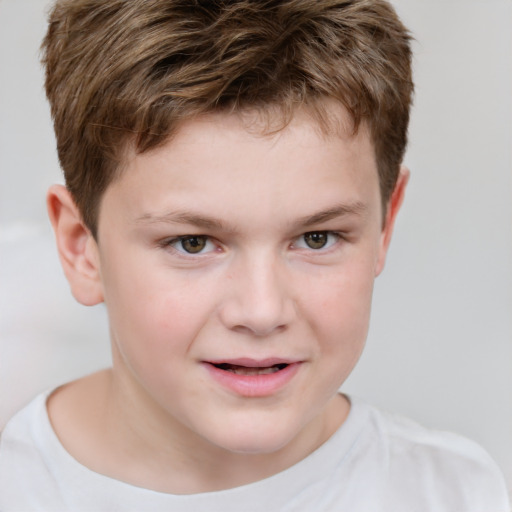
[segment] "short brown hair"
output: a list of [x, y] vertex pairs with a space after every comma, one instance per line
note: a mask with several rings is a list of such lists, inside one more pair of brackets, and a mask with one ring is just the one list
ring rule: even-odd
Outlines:
[[407, 141], [407, 130], [412, 93], [410, 35], [388, 2], [380, 0], [58, 0], [49, 14], [49, 28], [42, 45], [43, 62], [46, 67], [46, 90], [54, 122], [59, 157], [68, 188], [75, 200], [87, 226], [96, 234], [99, 203], [106, 188], [117, 174], [124, 150], [130, 142], [141, 153], [164, 143], [183, 121], [198, 115], [219, 111], [239, 112], [247, 109], [276, 110], [282, 114], [283, 127], [299, 106], [310, 107], [319, 120], [326, 119], [319, 100], [334, 99], [348, 110], [356, 131], [362, 120], [367, 123], [375, 150], [382, 200], [385, 207], [395, 184]]

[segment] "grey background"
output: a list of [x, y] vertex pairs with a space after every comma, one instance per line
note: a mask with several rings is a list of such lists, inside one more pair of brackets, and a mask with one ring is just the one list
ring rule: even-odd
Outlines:
[[[413, 171], [407, 197], [397, 225], [385, 272], [377, 280], [371, 329], [365, 354], [343, 389], [385, 408], [406, 414], [431, 427], [456, 431], [479, 441], [500, 464], [512, 489], [512, 29], [512, 1], [503, 0], [398, 0], [394, 4], [415, 35], [415, 74], [417, 90], [406, 163]], [[60, 269], [44, 206], [44, 192], [52, 182], [61, 181], [48, 109], [42, 90], [42, 75], [38, 61], [38, 47], [45, 30], [46, 0], [0, 0], [0, 426], [37, 392], [106, 365], [110, 359], [105, 313], [102, 306], [87, 309], [74, 303]]]

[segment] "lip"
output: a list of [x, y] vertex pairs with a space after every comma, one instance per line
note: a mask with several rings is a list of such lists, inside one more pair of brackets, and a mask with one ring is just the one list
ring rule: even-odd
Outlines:
[[[286, 359], [274, 358], [270, 358], [259, 360], [248, 358], [239, 358], [235, 359], [230, 359], [203, 361], [203, 365], [213, 379], [223, 387], [236, 394], [245, 397], [265, 397], [273, 395], [277, 393], [285, 387], [293, 378], [297, 373], [302, 363], [301, 361], [294, 361]], [[287, 366], [273, 373], [252, 375], [239, 374], [220, 369], [216, 365], [226, 364], [240, 366], [248, 368], [267, 368], [275, 365], [284, 364]]]

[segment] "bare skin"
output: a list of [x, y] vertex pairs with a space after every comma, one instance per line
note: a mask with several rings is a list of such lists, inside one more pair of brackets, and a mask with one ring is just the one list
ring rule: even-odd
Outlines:
[[[218, 449], [216, 453], [210, 449], [204, 451], [205, 456], [199, 461], [190, 456], [188, 450], [184, 449], [179, 452], [162, 448], [158, 433], [143, 436], [129, 428], [131, 411], [119, 411], [115, 415], [111, 397], [112, 375], [110, 370], [104, 370], [73, 382], [58, 389], [50, 396], [47, 405], [52, 425], [64, 447], [83, 465], [96, 472], [127, 483], [156, 491], [177, 494], [189, 494], [222, 490], [248, 484], [271, 476], [297, 463], [323, 444], [345, 420], [350, 408], [348, 400], [340, 394], [333, 400], [332, 411], [324, 421], [322, 429], [306, 429], [303, 436], [294, 443], [294, 451], [288, 446], [269, 457], [265, 455], [226, 454], [224, 450]], [[201, 438], [196, 438], [197, 445], [205, 444]], [[309, 430], [314, 430], [314, 438], [308, 436]], [[191, 473], [191, 466], [197, 469]]]
[[105, 302], [109, 316], [114, 368], [61, 387], [48, 401], [50, 420], [65, 449], [82, 464], [96, 472], [141, 487], [174, 494], [189, 494], [230, 488], [263, 479], [297, 463], [325, 442], [346, 419], [351, 406], [338, 390], [359, 359], [367, 334], [374, 278], [382, 271], [396, 215], [401, 204], [408, 175], [403, 169], [389, 204], [384, 224], [374, 151], [365, 128], [356, 135], [322, 135], [306, 116], [298, 114], [291, 124], [277, 135], [263, 136], [248, 132], [237, 115], [217, 115], [187, 123], [170, 143], [143, 155], [128, 154], [120, 178], [110, 185], [102, 198], [97, 239], [91, 236], [66, 189], [55, 185], [48, 194], [49, 213], [56, 233], [61, 261], [75, 298], [85, 306]]

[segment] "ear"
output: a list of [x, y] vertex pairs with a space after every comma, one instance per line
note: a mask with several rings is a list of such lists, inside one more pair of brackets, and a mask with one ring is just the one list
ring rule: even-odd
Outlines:
[[63, 269], [71, 288], [71, 292], [77, 301], [84, 305], [90, 306], [103, 302], [103, 291], [100, 277], [99, 256], [97, 244], [88, 228], [84, 224], [77, 207], [68, 190], [63, 185], [54, 185], [49, 190], [47, 196], [47, 209], [55, 234], [58, 252]]
[[382, 230], [379, 248], [378, 258], [376, 266], [376, 276], [378, 276], [383, 270], [387, 253], [391, 239], [395, 221], [403, 201], [407, 184], [409, 180], [410, 172], [406, 167], [402, 166], [400, 169], [398, 178], [394, 189], [388, 203], [386, 214], [385, 222]]

